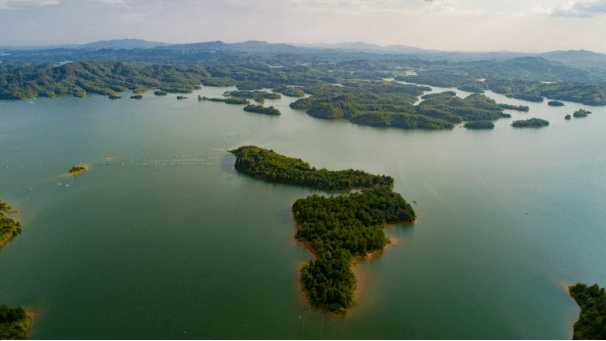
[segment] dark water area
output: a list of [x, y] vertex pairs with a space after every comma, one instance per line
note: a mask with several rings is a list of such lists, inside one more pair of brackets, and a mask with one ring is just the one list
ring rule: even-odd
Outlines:
[[[606, 109], [566, 102], [563, 108], [521, 101], [488, 92], [497, 102], [530, 106], [530, 112], [508, 111], [513, 118], [496, 120], [494, 131], [470, 131], [459, 126], [445, 131], [421, 131], [357, 126], [345, 121], [325, 121], [287, 107], [293, 98], [265, 101], [283, 112], [279, 118], [242, 111], [242, 106], [193, 100], [198, 95], [216, 98], [229, 89], [205, 87], [179, 102], [174, 95], [157, 97], [145, 92], [143, 100], [110, 100], [99, 95], [83, 99], [64, 97], [0, 103], [0, 199], [19, 211], [11, 216], [22, 222], [23, 232], [0, 252], [0, 302], [38, 311], [30, 339], [292, 339], [305, 338], [358, 339], [569, 339], [580, 309], [566, 291], [566, 285], [578, 282], [606, 284], [605, 250], [601, 245], [606, 239], [606, 149], [602, 148], [606, 129]], [[289, 209], [294, 201], [312, 194], [329, 195], [324, 191], [264, 182], [235, 172], [233, 155], [226, 151], [244, 145], [255, 145], [332, 170], [352, 168], [395, 177], [395, 190], [411, 203], [419, 215], [418, 223], [391, 226], [385, 233], [399, 241], [376, 258], [357, 265], [362, 286], [354, 307], [344, 316], [325, 314], [310, 307], [298, 289], [298, 268], [314, 256], [294, 240], [295, 226]], [[533, 117], [549, 120], [550, 126], [538, 129], [515, 129], [510, 122]], [[89, 171], [69, 178], [61, 177], [75, 164], [90, 163]], [[589, 117], [564, 120], [564, 116], [582, 108], [594, 112]]]

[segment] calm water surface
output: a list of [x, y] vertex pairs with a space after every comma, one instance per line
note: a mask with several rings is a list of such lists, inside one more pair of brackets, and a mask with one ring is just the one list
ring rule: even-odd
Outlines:
[[[606, 203], [605, 150], [606, 108], [569, 103], [558, 108], [508, 98], [488, 92], [497, 102], [530, 106], [530, 113], [509, 111], [514, 117], [496, 121], [492, 131], [469, 131], [458, 126], [447, 131], [415, 131], [357, 126], [344, 121], [321, 121], [287, 106], [295, 99], [267, 100], [265, 106], [275, 105], [284, 115], [271, 117], [242, 111], [242, 106], [196, 101], [197, 94], [215, 97], [232, 88], [203, 88], [181, 101], [174, 94], [158, 98], [148, 91], [142, 100], [110, 100], [104, 97], [40, 99], [0, 103], [0, 198], [20, 211], [12, 216], [22, 222], [24, 232], [0, 252], [0, 301], [13, 306], [22, 305], [38, 312], [30, 339], [296, 339], [300, 338], [375, 339], [568, 339], [580, 310], [564, 289], [571, 282], [606, 285], [605, 240]], [[395, 190], [413, 204], [419, 216], [418, 224], [392, 226], [385, 232], [399, 241], [376, 259], [359, 265], [362, 287], [355, 306], [345, 317], [326, 315], [309, 307], [298, 292], [298, 266], [314, 257], [293, 240], [295, 228], [289, 213], [293, 201], [321, 191], [266, 183], [235, 173], [227, 150], [244, 145], [256, 145], [333, 170], [354, 168], [395, 177]], [[531, 117], [547, 119], [551, 125], [538, 129], [514, 129], [510, 122]], [[91, 163], [88, 171], [72, 178], [61, 178], [74, 164]], [[586, 118], [563, 120], [580, 107], [594, 112]]]

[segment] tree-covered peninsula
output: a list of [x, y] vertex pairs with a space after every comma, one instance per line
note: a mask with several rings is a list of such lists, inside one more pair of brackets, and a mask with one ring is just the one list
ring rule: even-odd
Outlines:
[[343, 311], [352, 305], [357, 281], [350, 268], [353, 258], [357, 256], [363, 257], [375, 250], [382, 249], [388, 242], [382, 229], [385, 224], [400, 222], [412, 222], [415, 218], [415, 213], [411, 206], [398, 194], [383, 186], [365, 190], [361, 193], [326, 198], [322, 196], [315, 195], [296, 201], [292, 208], [297, 227], [296, 239], [310, 243], [318, 258], [304, 265], [301, 270], [301, 283], [313, 306], [332, 311]]
[[11, 213], [11, 207], [4, 202], [0, 201], [0, 250], [11, 240], [19, 234], [21, 233], [21, 226], [20, 222], [15, 222], [12, 218], [6, 217], [2, 211], [9, 213]]
[[528, 112], [530, 107], [521, 105], [518, 106], [506, 104], [499, 104], [499, 108], [500, 106], [502, 109], [515, 110], [517, 111]]
[[513, 128], [514, 127], [539, 127], [548, 126], [549, 122], [545, 120], [537, 118], [530, 118], [532, 119], [522, 120], [517, 120], [512, 123]]
[[275, 116], [281, 115], [280, 111], [272, 106], [268, 107], [266, 107], [259, 105], [250, 104], [243, 108], [244, 111], [257, 113], [269, 115], [277, 115]]
[[24, 339], [31, 328], [32, 318], [22, 307], [12, 308], [3, 303], [0, 307], [0, 340]]
[[565, 104], [559, 101], [553, 100], [546, 103], [550, 106], [558, 107], [560, 106], [564, 106]]
[[250, 176], [270, 182], [296, 185], [316, 188], [326, 190], [345, 190], [355, 188], [369, 188], [377, 186], [392, 186], [394, 181], [392, 177], [381, 175], [374, 175], [358, 170], [352, 170], [331, 171], [324, 169], [316, 169], [300, 159], [291, 158], [278, 154], [273, 151], [253, 146], [244, 146], [231, 151], [237, 158], [235, 165], [236, 170]]
[[385, 224], [400, 222], [413, 222], [416, 217], [415, 211], [400, 195], [392, 191], [393, 178], [386, 176], [371, 175], [362, 171], [347, 170], [337, 171], [318, 170], [301, 160], [287, 157], [268, 150], [252, 146], [244, 146], [232, 151], [237, 157], [235, 168], [241, 172], [270, 182], [294, 184], [323, 189], [349, 189], [355, 187], [361, 189], [361, 193], [326, 197], [315, 195], [295, 201], [292, 210], [297, 226], [296, 240], [309, 242], [318, 258], [304, 265], [301, 270], [301, 284], [312, 305], [330, 311], [342, 312], [352, 305], [357, 281], [350, 268], [354, 258], [382, 248], [389, 242], [382, 229]]
[[581, 309], [580, 315], [578, 321], [574, 323], [573, 330], [573, 339], [578, 340], [602, 340], [606, 339], [606, 292], [604, 288], [600, 288], [597, 284], [588, 287], [584, 284], [579, 283], [574, 286], [569, 287], [569, 292]]

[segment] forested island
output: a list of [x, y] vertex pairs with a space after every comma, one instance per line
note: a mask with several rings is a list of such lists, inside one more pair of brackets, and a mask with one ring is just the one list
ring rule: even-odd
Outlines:
[[23, 307], [11, 308], [5, 304], [1, 304], [0, 307], [0, 340], [20, 339], [24, 339], [31, 328], [32, 318], [24, 309]]
[[567, 120], [570, 120], [571, 118], [571, 114], [570, 116], [569, 114], [565, 116], [566, 121]]
[[358, 170], [329, 171], [325, 169], [316, 169], [300, 159], [291, 158], [278, 154], [273, 151], [253, 146], [244, 146], [231, 151], [237, 158], [235, 165], [236, 170], [250, 176], [270, 182], [296, 185], [310, 187], [325, 190], [345, 190], [355, 188], [370, 188], [376, 186], [393, 186], [394, 181], [392, 177], [381, 175], [374, 175]]
[[514, 121], [512, 124], [513, 127], [539, 127], [548, 126], [549, 122], [545, 120], [537, 118], [530, 118], [532, 119]]
[[587, 117], [587, 116], [592, 113], [583, 109], [579, 109], [573, 113], [573, 116], [578, 118], [583, 117]]
[[570, 294], [574, 299], [581, 309], [580, 315], [578, 321], [574, 323], [573, 330], [573, 339], [578, 340], [602, 340], [606, 339], [606, 292], [604, 288], [600, 288], [597, 284], [588, 287], [584, 284], [578, 283], [574, 286], [570, 286], [569, 289]]
[[244, 111], [258, 113], [269, 115], [274, 115], [278, 116], [281, 115], [280, 111], [272, 106], [268, 107], [265, 107], [260, 105], [256, 105], [250, 104], [243, 108]]
[[265, 102], [265, 99], [280, 99], [281, 95], [277, 93], [271, 93], [264, 91], [227, 91], [222, 95], [226, 96], [237, 97], [247, 99], [253, 99], [257, 102], [261, 104]]
[[530, 107], [521, 105], [518, 106], [506, 104], [499, 104], [499, 108], [500, 107], [503, 109], [515, 110], [517, 111], [528, 112]]
[[357, 170], [329, 171], [325, 169], [317, 170], [301, 159], [290, 158], [265, 149], [253, 146], [244, 146], [230, 152], [237, 156], [235, 167], [239, 172], [274, 183], [285, 183], [332, 190], [361, 189], [361, 193], [326, 197], [315, 195], [295, 201], [292, 210], [297, 226], [296, 240], [309, 242], [318, 258], [304, 265], [301, 270], [301, 284], [312, 305], [330, 311], [343, 312], [352, 305], [357, 281], [350, 268], [353, 258], [359, 256], [364, 257], [368, 253], [382, 248], [389, 242], [382, 229], [385, 224], [400, 222], [413, 222], [416, 217], [414, 210], [400, 195], [392, 191], [393, 178], [382, 175], [373, 175]]
[[554, 107], [564, 106], [565, 104], [559, 101], [553, 100], [554, 101], [549, 101], [547, 104], [550, 106], [556, 106]]
[[251, 103], [247, 100], [242, 98], [213, 98], [199, 97], [199, 100], [204, 100], [214, 102], [222, 102], [228, 104], [247, 105]]
[[15, 222], [12, 218], [6, 217], [2, 211], [9, 213], [13, 213], [10, 206], [0, 200], [0, 250], [10, 241], [19, 234], [21, 233], [21, 226], [20, 222]]
[[470, 129], [494, 129], [494, 124], [490, 121], [474, 121], [470, 122], [466, 122], [464, 125], [465, 128]]
[[82, 165], [74, 166], [69, 170], [70, 171], [63, 176], [70, 176], [78, 174], [83, 172], [87, 170], [88, 168], [88, 164], [84, 164]]
[[142, 95], [138, 94], [133, 96], [129, 97], [132, 99], [142, 99], [143, 97]]

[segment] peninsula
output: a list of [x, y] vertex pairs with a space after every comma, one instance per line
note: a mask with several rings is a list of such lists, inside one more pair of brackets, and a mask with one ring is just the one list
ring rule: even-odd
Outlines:
[[401, 195], [392, 191], [393, 178], [380, 175], [373, 175], [357, 170], [338, 171], [318, 170], [301, 160], [287, 157], [265, 149], [253, 146], [244, 146], [232, 151], [237, 157], [235, 168], [241, 172], [270, 182], [300, 185], [322, 189], [341, 190], [355, 188], [361, 189], [361, 193], [327, 197], [315, 195], [296, 201], [292, 208], [294, 218], [297, 224], [296, 240], [307, 242], [317, 256], [316, 260], [304, 265], [301, 270], [301, 284], [312, 305], [319, 308], [335, 312], [343, 312], [352, 305], [357, 280], [350, 268], [355, 257], [363, 257], [375, 250], [382, 249], [390, 241], [385, 236], [382, 228], [387, 224], [399, 222], [414, 222], [417, 214]]
[[15, 222], [12, 218], [6, 217], [2, 211], [9, 213], [13, 213], [16, 211], [11, 211], [11, 207], [5, 203], [0, 200], [0, 250], [9, 242], [16, 236], [21, 233], [21, 226], [20, 222]]
[[569, 289], [570, 294], [581, 308], [579, 319], [573, 326], [573, 339], [598, 340], [602, 340], [606, 339], [606, 292], [604, 288], [600, 288], [597, 284], [588, 287], [584, 284], [578, 283], [574, 286], [570, 286]]
[[24, 339], [31, 328], [32, 318], [21, 306], [16, 308], [11, 308], [5, 304], [0, 305], [0, 339], [4, 340], [11, 339]]

